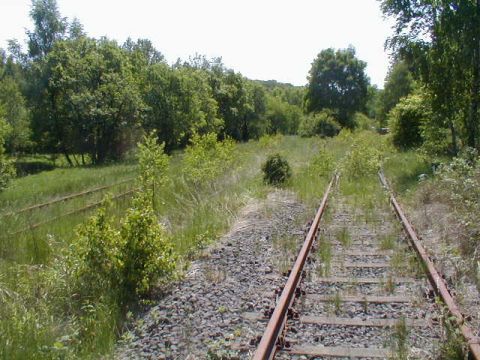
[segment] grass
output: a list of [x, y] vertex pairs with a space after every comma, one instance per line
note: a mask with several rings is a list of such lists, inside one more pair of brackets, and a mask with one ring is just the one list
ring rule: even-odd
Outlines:
[[391, 336], [392, 348], [395, 351], [395, 355], [391, 359], [400, 360], [406, 360], [409, 358], [408, 355], [409, 349], [408, 344], [409, 334], [409, 330], [407, 326], [405, 318], [401, 317], [396, 323]]
[[[14, 237], [4, 237], [0, 239], [0, 347], [0, 359], [96, 358], [111, 352], [122, 323], [121, 310], [107, 305], [109, 301], [98, 303], [94, 300], [78, 314], [72, 311], [71, 302], [77, 300], [69, 298], [71, 284], [65, 282], [65, 275], [69, 270], [69, 259], [64, 257], [65, 252], [76, 239], [75, 230], [92, 212], [88, 211], [67, 216]], [[236, 144], [235, 166], [205, 186], [195, 187], [186, 180], [182, 170], [182, 154], [172, 156], [169, 176], [171, 180], [166, 187], [156, 192], [155, 207], [160, 220], [165, 226], [176, 253], [180, 255], [183, 263], [189, 258], [194, 257], [199, 249], [216, 240], [235, 220], [240, 208], [255, 198], [264, 198], [271, 188], [263, 184], [260, 170], [261, 164], [270, 152], [283, 152], [297, 176], [307, 167], [311, 159], [317, 152], [321, 140], [292, 137], [277, 137], [274, 143], [265, 147], [256, 142]], [[70, 194], [107, 184], [111, 184], [136, 175], [135, 165], [113, 165], [99, 168], [72, 168], [58, 169], [16, 179], [10, 188], [0, 195], [0, 213], [8, 213], [36, 203], [45, 202]], [[2, 230], [6, 230], [1, 236], [59, 216], [101, 200], [106, 192], [99, 192], [2, 220]], [[129, 197], [115, 202], [109, 211], [118, 220], [130, 205]], [[222, 276], [212, 269], [212, 281], [221, 281]], [[126, 189], [120, 186], [109, 190], [117, 195]], [[317, 181], [316, 193], [323, 194], [324, 187]], [[89, 334], [89, 341], [81, 341], [84, 333]], [[294, 188], [299, 185], [294, 182], [289, 187]]]
[[[75, 227], [85, 221], [92, 211], [65, 216], [60, 219], [14, 237], [1, 238], [6, 233], [15, 231], [100, 201], [107, 191], [56, 204], [2, 221], [2, 232], [0, 239], [0, 358], [11, 359], [37, 358], [42, 359], [97, 358], [111, 352], [122, 323], [121, 310], [107, 306], [97, 306], [93, 303], [83, 310], [88, 316], [72, 312], [71, 302], [76, 300], [69, 297], [71, 284], [65, 282], [65, 273], [69, 271], [69, 259], [64, 257], [65, 250], [75, 241]], [[288, 136], [278, 136], [258, 142], [254, 141], [236, 145], [234, 166], [204, 186], [194, 186], [186, 180], [182, 165], [182, 153], [171, 157], [168, 185], [156, 191], [155, 208], [182, 263], [197, 255], [199, 250], [218, 239], [235, 220], [239, 210], [253, 199], [263, 199], [273, 189], [263, 183], [260, 166], [269, 154], [278, 152], [288, 160], [294, 175], [285, 188], [297, 194], [311, 212], [317, 207], [336, 166], [350, 146], [350, 138], [341, 136], [333, 139], [303, 138]], [[11, 212], [36, 203], [45, 202], [73, 193], [123, 180], [136, 175], [136, 165], [113, 165], [102, 167], [70, 168], [57, 169], [16, 179], [6, 191], [0, 194], [0, 214]], [[355, 203], [367, 210], [371, 210], [372, 194], [378, 194], [378, 180], [373, 177], [367, 181], [341, 181], [341, 189]], [[118, 221], [130, 204], [129, 197], [116, 202], [109, 211]], [[279, 246], [290, 252], [291, 240], [278, 238]], [[328, 248], [320, 245], [320, 256], [328, 263]], [[341, 299], [338, 293], [333, 303], [336, 313], [341, 310]], [[212, 281], [221, 281], [222, 275], [211, 269]], [[80, 342], [84, 333], [94, 335], [91, 342]], [[115, 194], [121, 193], [127, 186], [108, 189]]]
[[136, 176], [136, 165], [121, 164], [99, 167], [61, 168], [37, 174], [15, 179], [7, 189], [0, 193], [0, 214], [14, 212], [22, 208], [39, 203], [47, 202], [70, 194], [105, 185], [113, 184]]
[[319, 276], [327, 276], [330, 274], [332, 255], [332, 246], [329, 240], [326, 236], [322, 236], [319, 240], [319, 247], [317, 252], [317, 256], [319, 259], [319, 264], [317, 267]]
[[432, 166], [430, 162], [426, 160], [426, 158], [413, 149], [409, 151], [399, 152], [391, 152], [387, 157], [383, 167], [386, 176], [395, 191], [400, 194], [414, 191], [419, 183], [419, 177], [422, 173], [429, 177], [432, 176], [433, 172]]
[[347, 227], [345, 226], [338, 230], [338, 231], [336, 236], [338, 240], [342, 245], [343, 247], [347, 247], [351, 246], [352, 242], [352, 239], [349, 231]]

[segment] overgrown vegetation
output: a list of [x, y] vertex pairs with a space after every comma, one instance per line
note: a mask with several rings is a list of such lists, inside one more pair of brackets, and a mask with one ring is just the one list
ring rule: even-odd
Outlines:
[[266, 183], [273, 185], [281, 185], [286, 183], [290, 179], [291, 175], [291, 169], [286, 159], [285, 159], [279, 154], [275, 154], [269, 156], [266, 161], [262, 166], [262, 170], [264, 175], [263, 178]]

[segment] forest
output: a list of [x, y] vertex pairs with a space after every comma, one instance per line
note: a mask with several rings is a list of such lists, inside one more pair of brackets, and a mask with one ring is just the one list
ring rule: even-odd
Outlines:
[[385, 45], [392, 58], [383, 89], [371, 84], [366, 72], [367, 64], [358, 57], [355, 47], [319, 50], [306, 77], [305, 86], [248, 78], [223, 64], [222, 59], [196, 54], [170, 64], [149, 39], [129, 39], [122, 43], [112, 39], [89, 37], [80, 20], [63, 18], [56, 0], [32, 0], [30, 15], [34, 27], [26, 31], [26, 45], [13, 38], [0, 53], [0, 295], [0, 359], [45, 359], [96, 358], [100, 355], [114, 355], [116, 343], [127, 334], [132, 317], [158, 296], [159, 288], [183, 277], [190, 261], [226, 231], [248, 198], [264, 198], [276, 183], [267, 184], [259, 173], [266, 158], [272, 156], [288, 169], [280, 187], [289, 189], [311, 208], [317, 202], [334, 170], [358, 174], [378, 172], [381, 168], [392, 178], [397, 191], [414, 206], [416, 200], [427, 204], [433, 197], [451, 207], [462, 229], [460, 252], [467, 259], [464, 273], [480, 285], [479, 233], [480, 145], [480, 1], [425, 1], [379, 0], [383, 15], [393, 20], [395, 25]]

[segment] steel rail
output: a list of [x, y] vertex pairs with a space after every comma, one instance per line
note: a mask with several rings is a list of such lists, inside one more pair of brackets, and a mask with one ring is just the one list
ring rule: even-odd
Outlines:
[[449, 291], [445, 282], [436, 269], [426, 250], [422, 245], [411, 223], [410, 223], [395, 197], [390, 187], [384, 174], [380, 171], [379, 175], [382, 183], [389, 193], [390, 197], [390, 202], [401, 222], [403, 227], [407, 234], [411, 245], [415, 250], [423, 265], [429, 280], [435, 292], [442, 300], [447, 307], [449, 311], [456, 319], [458, 325], [469, 347], [470, 352], [474, 359], [480, 360], [480, 339], [475, 335], [470, 327], [465, 323], [465, 319]]
[[[4, 239], [7, 239], [13, 236], [21, 234], [35, 229], [50, 223], [75, 214], [85, 212], [92, 209], [96, 208], [102, 205], [105, 202], [103, 201], [96, 202], [88, 205], [84, 207], [67, 212], [55, 217], [46, 220], [38, 223], [33, 224], [29, 226], [16, 231], [12, 233], [7, 233]], [[140, 188], [134, 188], [124, 192], [116, 195], [110, 198], [111, 200], [115, 201], [131, 194], [138, 190]]]
[[270, 318], [264, 333], [254, 355], [253, 360], [270, 360], [274, 358], [277, 346], [277, 341], [284, 328], [287, 318], [288, 310], [293, 302], [296, 289], [300, 281], [302, 272], [313, 244], [314, 240], [320, 221], [325, 210], [329, 194], [332, 187], [338, 176], [334, 175], [327, 188], [315, 217], [301, 249], [276, 306]]
[[13, 216], [21, 214], [25, 212], [31, 211], [53, 205], [57, 203], [67, 201], [75, 198], [84, 196], [98, 192], [107, 189], [117, 186], [122, 184], [129, 183], [135, 180], [135, 178], [129, 178], [113, 184], [106, 185], [76, 193], [64, 196], [54, 200], [42, 203], [29, 206], [16, 211], [11, 212], [2, 214], [0, 214], [0, 218]]

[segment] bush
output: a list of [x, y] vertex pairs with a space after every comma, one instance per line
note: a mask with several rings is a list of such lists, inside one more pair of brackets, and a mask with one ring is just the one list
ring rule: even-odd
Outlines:
[[160, 279], [168, 278], [173, 272], [175, 268], [175, 256], [173, 253], [173, 249], [166, 236], [166, 232], [155, 215], [150, 199], [144, 194], [140, 194], [134, 201], [134, 205], [128, 212], [122, 224], [120, 233], [123, 245], [121, 251], [121, 260], [123, 264], [123, 283], [124, 297], [128, 300], [143, 296], [147, 294], [153, 285]]
[[286, 159], [284, 159], [280, 154], [275, 154], [269, 156], [266, 161], [262, 166], [262, 170], [264, 174], [263, 180], [267, 183], [273, 185], [280, 185], [285, 183], [291, 176], [291, 169]]
[[321, 112], [314, 114], [307, 115], [302, 118], [299, 129], [299, 135], [307, 137], [312, 136], [318, 135], [322, 137], [332, 137], [337, 135], [340, 130], [340, 126], [334, 117], [334, 113], [329, 110], [322, 110]]
[[183, 162], [184, 170], [188, 180], [198, 186], [206, 183], [214, 179], [230, 167], [233, 162], [234, 142], [228, 139], [221, 142], [217, 140], [217, 136], [214, 132], [204, 135], [193, 134], [190, 145], [186, 148]]
[[358, 134], [356, 138], [354, 139], [350, 149], [342, 160], [341, 165], [342, 173], [349, 179], [357, 179], [362, 178], [376, 174], [380, 169], [382, 164], [384, 151], [386, 146], [382, 141], [383, 138], [371, 132], [365, 131]]
[[354, 120], [355, 126], [357, 129], [364, 130], [372, 130], [375, 128], [374, 124], [374, 120], [373, 120], [366, 115], [360, 112], [356, 112], [354, 116]]
[[418, 147], [423, 144], [423, 140], [421, 130], [423, 125], [430, 115], [426, 103], [421, 95], [412, 95], [401, 99], [399, 103], [391, 110], [388, 116], [390, 131], [392, 135], [392, 141], [395, 147], [402, 149], [406, 149]]

